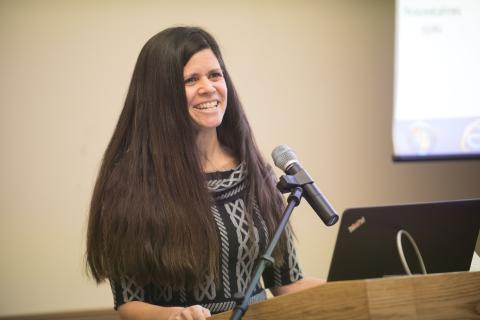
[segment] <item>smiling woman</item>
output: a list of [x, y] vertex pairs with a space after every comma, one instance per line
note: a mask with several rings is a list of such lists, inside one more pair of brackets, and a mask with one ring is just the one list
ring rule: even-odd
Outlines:
[[[178, 27], [165, 30], [151, 38], [143, 48], [137, 61], [123, 110], [105, 155], [97, 180], [91, 204], [87, 240], [87, 262], [93, 276], [98, 282], [108, 279], [111, 284], [116, 307], [123, 318], [202, 319], [212, 314], [233, 308], [237, 299], [243, 297], [250, 281], [255, 261], [264, 250], [279, 221], [283, 205], [281, 194], [276, 190], [272, 169], [263, 159], [254, 142], [250, 127], [216, 42], [211, 35], [199, 28]], [[287, 293], [304, 287], [306, 283], [298, 265], [290, 228], [286, 230], [274, 254], [277, 263], [264, 272], [263, 283], [275, 294]], [[264, 288], [259, 282], [250, 303], [266, 298]]]
[[217, 127], [221, 124], [227, 105], [227, 88], [219, 62], [213, 53], [210, 49], [205, 49], [196, 53], [192, 56], [184, 67], [185, 87], [189, 113], [194, 123], [203, 131], [210, 131], [213, 133]]

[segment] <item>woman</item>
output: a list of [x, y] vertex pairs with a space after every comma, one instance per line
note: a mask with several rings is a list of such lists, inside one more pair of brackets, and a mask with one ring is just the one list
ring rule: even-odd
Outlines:
[[[249, 282], [255, 261], [265, 248], [283, 210], [282, 197], [276, 189], [271, 168], [262, 158], [256, 146], [248, 123], [216, 42], [211, 35], [199, 28], [179, 27], [164, 30], [150, 39], [142, 49], [135, 67], [123, 110], [105, 154], [95, 187], [91, 204], [87, 240], [87, 264], [97, 282], [110, 279], [116, 308], [124, 319], [203, 319], [211, 314], [231, 309], [244, 294]], [[291, 234], [288, 229], [274, 253], [276, 264], [265, 271], [263, 278], [265, 285], [275, 295], [291, 292], [319, 282], [302, 278], [291, 239]], [[265, 299], [265, 290], [258, 285], [251, 302]]]

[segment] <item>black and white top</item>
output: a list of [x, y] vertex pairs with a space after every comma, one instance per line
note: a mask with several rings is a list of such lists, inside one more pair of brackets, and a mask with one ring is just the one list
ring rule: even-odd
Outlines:
[[[140, 301], [163, 306], [186, 306], [199, 304], [210, 310], [212, 314], [222, 312], [233, 308], [237, 300], [241, 300], [249, 284], [257, 258], [262, 255], [268, 243], [269, 235], [264, 221], [257, 207], [254, 208], [253, 220], [254, 224], [253, 235], [254, 239], [249, 239], [248, 224], [245, 213], [246, 163], [242, 163], [232, 170], [207, 173], [208, 186], [215, 200], [212, 210], [217, 227], [220, 242], [220, 284], [216, 285], [212, 275], [207, 277], [204, 285], [191, 290], [182, 289], [174, 290], [170, 287], [160, 287], [152, 285], [140, 287], [126, 277], [119, 282], [111, 282], [115, 308], [127, 302], [134, 301]], [[303, 277], [297, 259], [291, 234], [287, 229], [288, 249], [283, 258], [285, 262], [282, 268], [272, 267], [265, 269], [263, 276], [263, 281], [266, 288], [284, 285], [295, 282]], [[259, 282], [250, 303], [266, 300], [266, 293]]]

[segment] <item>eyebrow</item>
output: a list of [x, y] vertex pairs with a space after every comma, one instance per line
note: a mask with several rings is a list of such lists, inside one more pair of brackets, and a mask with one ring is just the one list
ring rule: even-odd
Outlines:
[[[209, 69], [208, 73], [217, 72], [222, 72], [223, 74], [223, 72], [222, 68], [214, 68], [210, 70]], [[200, 73], [196, 72], [193, 72], [195, 73], [185, 74], [184, 73], [184, 78], [193, 77], [191, 76], [196, 76]]]

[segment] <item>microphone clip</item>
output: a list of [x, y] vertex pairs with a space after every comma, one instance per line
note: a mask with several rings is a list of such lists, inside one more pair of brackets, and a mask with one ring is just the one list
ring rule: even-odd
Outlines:
[[283, 175], [279, 178], [279, 182], [277, 184], [277, 188], [283, 194], [292, 192], [292, 190], [298, 187], [302, 187], [307, 184], [310, 184], [314, 182], [312, 178], [307, 174], [305, 170], [302, 170], [293, 175]]
[[286, 193], [290, 193], [287, 199], [289, 202], [291, 201], [295, 203], [296, 207], [300, 202], [304, 192], [303, 186], [306, 184], [313, 183], [313, 181], [304, 171], [300, 171], [294, 175], [282, 175], [279, 180], [277, 184], [277, 188], [279, 189], [281, 193], [285, 194]]

